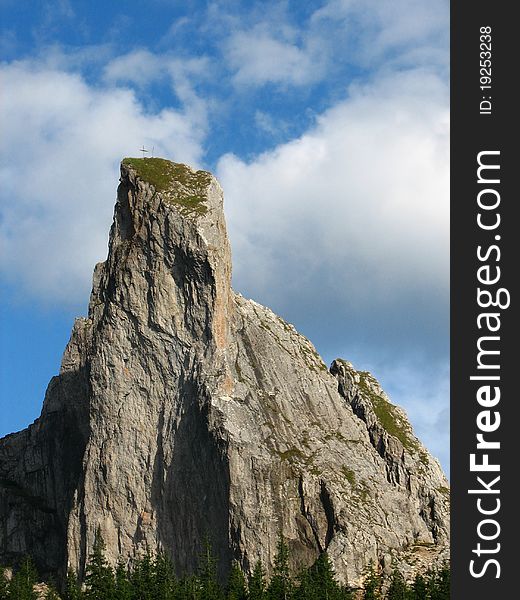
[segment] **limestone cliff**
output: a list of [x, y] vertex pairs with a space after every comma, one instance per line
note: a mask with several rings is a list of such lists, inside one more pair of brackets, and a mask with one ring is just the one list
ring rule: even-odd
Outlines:
[[391, 403], [371, 374], [357, 372], [348, 361], [336, 360], [329, 371], [310, 342], [270, 310], [231, 291], [231, 257], [224, 219], [222, 190], [213, 175], [160, 159], [127, 159], [123, 161], [107, 261], [96, 266], [88, 317], [77, 319], [63, 357], [60, 374], [50, 381], [40, 418], [25, 430], [0, 439], [0, 563], [7, 564], [30, 552], [44, 571], [63, 574], [68, 565], [82, 572], [98, 526], [102, 532], [110, 559], [164, 549], [171, 554], [179, 571], [192, 570], [204, 535], [210, 534], [225, 571], [234, 557], [247, 571], [260, 558], [270, 568], [280, 530], [288, 541], [295, 564], [309, 564], [326, 548], [341, 579], [355, 583], [371, 558], [388, 567], [394, 558], [407, 569], [445, 556], [449, 534], [448, 484], [438, 464], [414, 436], [404, 412]]

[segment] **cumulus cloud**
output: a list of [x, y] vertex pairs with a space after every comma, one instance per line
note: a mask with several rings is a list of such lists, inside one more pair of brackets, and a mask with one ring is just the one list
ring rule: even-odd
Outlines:
[[111, 86], [91, 87], [78, 75], [52, 69], [44, 65], [27, 62], [18, 62], [1, 66], [2, 86], [10, 92], [1, 102], [2, 135], [1, 139], [3, 192], [0, 228], [1, 268], [3, 275], [42, 300], [67, 303], [83, 301], [88, 293], [93, 264], [106, 256], [106, 239], [114, 204], [119, 159], [127, 155], [136, 155], [140, 145], [154, 146], [157, 153], [199, 165], [206, 129], [198, 107], [185, 106], [177, 110], [165, 109], [147, 114], [131, 90]]
[[[318, 31], [327, 31], [331, 29], [343, 38], [355, 60], [369, 66], [379, 61], [384, 61], [387, 65], [393, 61], [405, 62], [413, 56], [415, 65], [427, 63], [441, 65], [444, 70], [449, 62], [449, 2], [442, 0], [431, 2], [423, 0], [331, 0], [312, 15], [311, 26]], [[421, 57], [421, 63], [416, 62]]]
[[320, 80], [323, 76], [326, 57], [321, 51], [321, 45], [315, 41], [300, 45], [285, 32], [277, 35], [265, 23], [261, 23], [246, 31], [237, 31], [231, 35], [225, 46], [225, 55], [231, 69], [234, 73], [233, 78], [236, 85], [262, 85], [266, 83], [291, 84], [300, 86]]
[[156, 80], [165, 79], [171, 80], [174, 91], [181, 82], [187, 83], [196, 78], [197, 80], [204, 79], [205, 74], [208, 69], [209, 61], [208, 57], [175, 57], [168, 53], [154, 53], [146, 49], [137, 49], [125, 54], [112, 58], [106, 65], [104, 69], [104, 79], [111, 83], [131, 83], [143, 87]]
[[130, 82], [142, 86], [161, 78], [167, 74], [167, 70], [163, 68], [163, 62], [160, 56], [145, 49], [141, 49], [132, 51], [126, 54], [114, 58], [104, 67], [104, 75], [107, 80], [111, 82]]
[[[299, 289], [309, 280], [330, 272], [329, 284], [342, 294], [345, 304], [352, 306], [374, 301], [395, 303], [407, 288], [422, 291], [426, 295], [434, 289], [446, 292], [448, 283], [448, 229], [449, 207], [448, 178], [448, 102], [446, 85], [434, 75], [420, 70], [378, 78], [372, 84], [352, 86], [348, 98], [322, 115], [316, 126], [298, 139], [282, 145], [248, 163], [233, 155], [226, 155], [219, 161], [218, 172], [227, 193], [228, 220], [236, 255], [235, 267], [236, 279], [253, 294], [263, 296], [266, 290], [279, 289], [284, 296], [290, 288]], [[286, 281], [285, 271], [291, 272], [291, 282]]]
[[221, 7], [212, 11], [211, 17], [225, 23], [231, 32], [221, 44], [223, 54], [237, 87], [248, 87], [275, 84], [282, 87], [295, 86], [300, 87], [325, 81], [343, 71], [354, 68], [358, 72], [365, 69], [397, 69], [423, 66], [434, 67], [445, 74], [449, 63], [449, 3], [445, 0], [430, 2], [423, 0], [330, 0], [314, 11], [298, 26], [291, 26], [292, 15], [284, 3], [259, 14], [255, 9], [242, 17], [242, 23], [233, 18]]

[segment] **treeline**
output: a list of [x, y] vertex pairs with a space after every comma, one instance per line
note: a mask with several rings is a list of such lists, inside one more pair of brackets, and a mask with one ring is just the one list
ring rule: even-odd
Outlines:
[[336, 580], [331, 562], [326, 553], [322, 554], [312, 566], [294, 575], [289, 570], [289, 548], [283, 539], [279, 539], [273, 574], [269, 580], [261, 564], [257, 563], [250, 578], [246, 578], [236, 563], [232, 567], [226, 584], [222, 586], [217, 578], [218, 562], [212, 550], [210, 543], [206, 542], [199, 559], [199, 565], [195, 574], [181, 578], [176, 577], [172, 562], [163, 553], [154, 557], [145, 556], [128, 566], [120, 562], [114, 570], [108, 563], [104, 554], [104, 542], [98, 534], [88, 562], [84, 582], [81, 586], [74, 572], [69, 570], [64, 591], [59, 595], [52, 584], [48, 584], [44, 592], [37, 590], [38, 575], [30, 559], [24, 560], [20, 567], [9, 580], [0, 570], [0, 600], [37, 600], [42, 597], [48, 600], [449, 600], [450, 571], [447, 566], [437, 571], [417, 576], [411, 585], [407, 584], [398, 570], [394, 570], [386, 593], [382, 593], [383, 579], [371, 564], [365, 575], [364, 591], [352, 589], [341, 585]]

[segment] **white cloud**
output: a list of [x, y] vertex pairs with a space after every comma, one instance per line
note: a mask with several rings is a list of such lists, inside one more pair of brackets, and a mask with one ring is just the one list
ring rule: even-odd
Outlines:
[[91, 87], [79, 76], [28, 62], [18, 62], [1, 67], [2, 86], [11, 92], [4, 97], [0, 107], [2, 124], [1, 153], [5, 157], [2, 169], [3, 191], [0, 228], [1, 268], [3, 275], [41, 300], [67, 303], [84, 301], [88, 294], [93, 265], [106, 257], [106, 240], [114, 205], [119, 159], [128, 155], [136, 155], [140, 145], [155, 146], [156, 153], [198, 165], [200, 161], [206, 126], [200, 107], [186, 106], [179, 110], [164, 109], [152, 114], [147, 114], [129, 89]]
[[315, 127], [297, 140], [284, 144], [248, 163], [232, 155], [223, 156], [217, 168], [225, 190], [228, 219], [235, 255], [235, 280], [250, 293], [262, 297], [266, 290], [279, 290], [284, 295], [292, 285], [296, 290], [318, 274], [329, 273], [331, 284], [349, 306], [382, 299], [390, 303], [401, 297], [403, 289], [441, 290], [445, 294], [448, 286], [448, 231], [449, 227], [448, 156], [448, 101], [446, 85], [435, 76], [421, 70], [382, 77], [370, 85], [351, 87], [349, 98], [323, 114]]
[[264, 133], [275, 139], [285, 136], [289, 132], [290, 123], [285, 120], [278, 118], [274, 115], [260, 110], [256, 110], [254, 116], [254, 121], [256, 126], [259, 131]]
[[298, 45], [297, 41], [289, 34], [287, 29], [277, 34], [266, 23], [260, 23], [248, 31], [235, 31], [226, 42], [224, 53], [231, 69], [234, 73], [233, 78], [236, 85], [261, 85], [271, 82], [286, 85], [291, 84], [301, 86], [320, 80], [324, 76], [326, 57], [322, 52], [321, 45], [315, 41], [311, 43]]
[[110, 84], [130, 84], [145, 90], [151, 83], [162, 80], [169, 83], [172, 93], [181, 104], [189, 107], [192, 118], [196, 115], [199, 125], [206, 125], [209, 101], [201, 97], [195, 90], [194, 83], [204, 81], [209, 70], [210, 61], [208, 57], [177, 58], [170, 54], [157, 54], [144, 49], [139, 49], [114, 58], [108, 62], [103, 71], [104, 81]]
[[176, 57], [169, 53], [153, 53], [146, 49], [138, 49], [111, 59], [105, 67], [103, 72], [105, 81], [112, 83], [131, 83], [139, 86], [143, 86], [160, 79], [171, 79], [173, 86], [180, 81], [186, 81], [192, 79], [203, 80], [208, 69], [209, 61], [208, 57]]
[[449, 61], [449, 2], [445, 0], [331, 0], [313, 14], [311, 20], [311, 28], [317, 31], [326, 32], [332, 28], [336, 33], [335, 43], [342, 41], [354, 55], [355, 60], [373, 66], [376, 61], [388, 62], [393, 58], [404, 57], [412, 50], [422, 49], [421, 62], [413, 64], [443, 64], [444, 69]]
[[113, 59], [105, 66], [104, 75], [105, 79], [113, 83], [124, 82], [130, 82], [142, 86], [167, 75], [166, 69], [163, 69], [163, 62], [160, 56], [144, 49], [139, 49]]
[[231, 32], [222, 43], [223, 54], [237, 86], [262, 86], [270, 82], [285, 87], [290, 85], [301, 86], [325, 81], [345, 68], [384, 69], [434, 67], [446, 73], [449, 62], [449, 3], [445, 0], [430, 2], [423, 0], [331, 0], [314, 11], [300, 27], [291, 26], [292, 17], [285, 4], [261, 13], [254, 11], [246, 20], [246, 27], [232, 19], [222, 8], [213, 11], [212, 17], [226, 23]]

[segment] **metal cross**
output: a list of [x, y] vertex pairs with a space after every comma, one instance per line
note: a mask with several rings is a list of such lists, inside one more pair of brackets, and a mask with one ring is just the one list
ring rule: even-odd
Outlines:
[[144, 154], [149, 152], [145, 148], [143, 143], [143, 147], [139, 151], [143, 153], [143, 158], [145, 158]]

